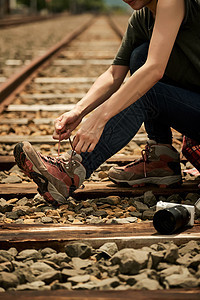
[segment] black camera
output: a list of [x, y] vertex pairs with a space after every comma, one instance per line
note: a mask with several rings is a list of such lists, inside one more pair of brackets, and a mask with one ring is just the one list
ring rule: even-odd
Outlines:
[[160, 233], [163, 234], [172, 234], [177, 231], [177, 230], [186, 226], [193, 226], [194, 224], [194, 215], [195, 211], [194, 206], [188, 205], [182, 205], [178, 204], [159, 201], [157, 204], [156, 209], [156, 213], [154, 214], [153, 221], [154, 228]]

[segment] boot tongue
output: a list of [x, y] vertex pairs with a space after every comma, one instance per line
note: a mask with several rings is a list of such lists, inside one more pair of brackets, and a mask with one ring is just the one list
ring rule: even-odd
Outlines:
[[150, 140], [150, 138], [147, 142], [150, 146], [155, 145], [157, 145], [157, 142], [154, 140]]
[[[73, 150], [69, 150], [69, 151], [59, 156], [59, 158], [61, 158], [64, 162], [68, 162], [71, 157], [72, 151]], [[76, 153], [74, 153], [72, 157], [72, 159], [80, 162], [82, 161], [82, 159], [81, 155], [80, 155]]]

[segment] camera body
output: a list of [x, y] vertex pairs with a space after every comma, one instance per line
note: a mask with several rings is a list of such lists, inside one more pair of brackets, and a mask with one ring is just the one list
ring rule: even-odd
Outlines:
[[177, 206], [181, 206], [187, 209], [188, 212], [190, 216], [189, 222], [185, 225], [189, 226], [193, 226], [194, 224], [195, 207], [196, 206], [189, 205], [185, 205], [174, 203], [166, 202], [158, 201], [156, 207], [156, 211], [162, 210], [170, 208]]

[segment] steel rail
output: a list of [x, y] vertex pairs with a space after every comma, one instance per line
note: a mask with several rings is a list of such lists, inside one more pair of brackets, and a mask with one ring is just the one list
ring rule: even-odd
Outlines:
[[10, 27], [22, 25], [30, 23], [46, 21], [53, 19], [55, 19], [63, 16], [67, 14], [63, 14], [59, 13], [61, 14], [53, 14], [46, 16], [34, 15], [36, 16], [27, 16], [21, 15], [19, 19], [19, 17], [15, 18], [8, 18], [0, 20], [0, 28], [1, 30]]
[[73, 40], [76, 38], [95, 22], [96, 18], [94, 15], [91, 19], [71, 33], [65, 37], [59, 42], [48, 50], [45, 54], [40, 57], [35, 58], [31, 63], [23, 68], [17, 73], [12, 76], [4, 83], [0, 87], [0, 113], [11, 103], [16, 95], [23, 90], [26, 85], [36, 76], [39, 71], [39, 68], [46, 66], [47, 63], [50, 63], [51, 59], [55, 56], [65, 47]]

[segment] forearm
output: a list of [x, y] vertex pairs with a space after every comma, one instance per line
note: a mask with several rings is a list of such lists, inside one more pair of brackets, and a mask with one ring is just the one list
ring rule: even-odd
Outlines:
[[156, 84], [162, 76], [156, 68], [156, 66], [150, 65], [145, 64], [130, 77], [124, 85], [120, 88], [104, 103], [98, 108], [96, 112], [98, 116], [102, 116], [100, 118], [106, 122], [114, 116], [132, 104], [144, 95], [148, 90], [152, 88], [154, 84]]
[[104, 102], [114, 93], [118, 90], [123, 81], [128, 69], [127, 67], [121, 66], [113, 67], [116, 69], [115, 72], [112, 72], [113, 69], [112, 65], [108, 70], [99, 77], [98, 78], [87, 93], [77, 104], [75, 108], [79, 113], [82, 117], [83, 117], [100, 105]]

